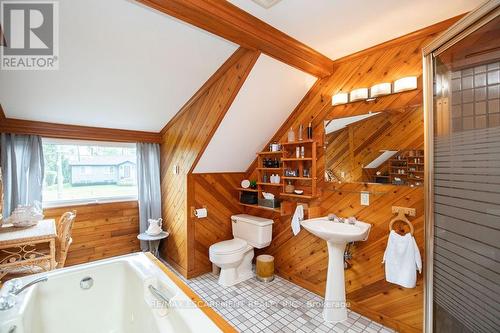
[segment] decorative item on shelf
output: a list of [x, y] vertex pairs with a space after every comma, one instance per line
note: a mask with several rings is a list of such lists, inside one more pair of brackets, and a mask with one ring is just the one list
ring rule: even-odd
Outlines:
[[295, 188], [294, 193], [298, 195], [301, 195], [305, 192], [302, 190], [296, 189]]
[[301, 158], [305, 158], [305, 147], [303, 146], [301, 146], [300, 155]]
[[283, 174], [287, 177], [298, 177], [299, 175], [299, 171], [297, 170], [293, 170], [288, 168], [288, 169], [285, 170], [285, 174]]
[[396, 80], [394, 83], [394, 93], [402, 92], [415, 89], [417, 88], [417, 77], [415, 76], [409, 76]]
[[288, 184], [285, 187], [285, 193], [293, 194], [292, 193], [294, 192], [295, 188], [295, 187], [290, 180], [289, 182], [288, 180]]
[[263, 197], [268, 200], [271, 200], [275, 198], [274, 194], [266, 192], [262, 192]]
[[257, 187], [257, 181], [255, 180], [251, 180], [250, 183], [250, 188], [252, 189], [256, 189]]
[[307, 128], [307, 137], [310, 141], [312, 139], [313, 135], [312, 123], [310, 121], [309, 124]]
[[296, 147], [296, 158], [300, 158], [300, 147]]
[[149, 225], [147, 230], [145, 232], [147, 235], [154, 236], [158, 235], [163, 231], [161, 225], [162, 227], [162, 218], [158, 218], [160, 219], [148, 219], [148, 221]]
[[310, 169], [306, 168], [307, 169], [303, 169], [303, 177], [305, 178], [309, 178], [310, 176]]
[[277, 158], [271, 159], [273, 158], [264, 158], [263, 161], [263, 167], [266, 168], [279, 168], [280, 166], [280, 162]]
[[370, 89], [370, 97], [373, 98], [386, 95], [391, 94], [391, 83], [378, 83], [380, 84], [373, 85]]
[[270, 183], [273, 184], [279, 184], [281, 179], [279, 175], [277, 174], [272, 174], [270, 178]]
[[303, 140], [303, 125], [301, 124], [299, 125], [298, 134], [298, 140], [301, 141]]
[[264, 173], [263, 177], [262, 178], [262, 182], [267, 183], [269, 181], [267, 173]]
[[349, 94], [347, 93], [340, 92], [332, 96], [332, 106], [343, 104], [345, 104], [349, 102]]
[[251, 183], [249, 180], [245, 179], [246, 180], [242, 180], [241, 185], [241, 187], [245, 189], [250, 187]]
[[281, 151], [281, 145], [279, 143], [275, 142], [274, 142], [272, 143], [271, 143], [269, 148], [271, 152], [277, 152]]
[[258, 205], [261, 206], [271, 208], [279, 208], [281, 204], [281, 201], [275, 198], [274, 195], [269, 193], [272, 197], [266, 198], [258, 198]]
[[350, 101], [353, 102], [353, 101], [366, 100], [368, 97], [368, 88], [359, 88], [350, 92]]
[[294, 133], [292, 126], [288, 132], [288, 142], [294, 142], [295, 140], [295, 131]]
[[44, 218], [44, 216], [42, 212], [41, 203], [36, 200], [33, 205], [25, 206], [18, 206], [11, 215], [11, 216], [3, 222], [7, 224], [12, 224], [13, 227], [28, 227], [35, 226], [38, 222]]
[[240, 193], [240, 203], [251, 205], [254, 205], [258, 203], [258, 193], [254, 192], [246, 192], [244, 191]]

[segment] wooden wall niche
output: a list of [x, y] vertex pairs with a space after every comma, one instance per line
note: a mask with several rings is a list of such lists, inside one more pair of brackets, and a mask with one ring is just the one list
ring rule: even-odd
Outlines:
[[[260, 53], [256, 51], [239, 48], [186, 104], [162, 131], [161, 162], [162, 212], [164, 224], [163, 228], [171, 233], [161, 250], [162, 256], [180, 272], [186, 277], [190, 277], [197, 271], [194, 248], [195, 244], [195, 235], [193, 222], [190, 217], [189, 207], [194, 206], [193, 199], [192, 185], [188, 176], [192, 173], [198, 161], [256, 61]], [[178, 170], [177, 174], [173, 170]]]
[[212, 267], [209, 257], [209, 247], [215, 243], [233, 238], [232, 231], [231, 216], [242, 212], [235, 189], [245, 177], [245, 173], [206, 173], [202, 174], [193, 174], [189, 175], [190, 196], [189, 203], [190, 209], [204, 207], [208, 210], [208, 214], [207, 218], [199, 219], [190, 214], [190, 222], [194, 227], [194, 248], [195, 268], [190, 276], [197, 276], [211, 271]]
[[[328, 184], [319, 176], [318, 188], [322, 189], [320, 198], [311, 202], [309, 207], [319, 216], [334, 213], [340, 216], [354, 216], [373, 225], [368, 241], [356, 244], [354, 251], [353, 267], [346, 272], [346, 286], [347, 298], [353, 310], [374, 320], [402, 332], [421, 332], [423, 320], [423, 275], [419, 275], [416, 288], [406, 289], [386, 282], [382, 258], [387, 242], [389, 222], [393, 216], [391, 210], [392, 205], [416, 208], [417, 215], [412, 221], [415, 227], [415, 238], [423, 255], [424, 199], [423, 189], [379, 184]], [[290, 127], [297, 128], [301, 124], [313, 123], [315, 140], [320, 141], [324, 134], [324, 123], [334, 113], [336, 117], [341, 117], [389, 109], [409, 108], [421, 105], [422, 93], [420, 89], [410, 92], [382, 97], [371, 103], [362, 102], [336, 107], [331, 106], [331, 96], [340, 91], [350, 91], [356, 88], [368, 87], [381, 82], [392, 82], [401, 77], [422, 75], [422, 47], [460, 18], [456, 17], [414, 33], [344, 58], [334, 62], [334, 74], [316, 83], [268, 143], [286, 141], [286, 134]], [[327, 266], [327, 250], [325, 242], [304, 230], [294, 237], [290, 227], [290, 218], [255, 210], [248, 213], [275, 219], [272, 244], [262, 251], [275, 256], [275, 266], [278, 274], [320, 295], [324, 294]], [[324, 149], [318, 149], [318, 175], [323, 175], [325, 168]], [[360, 206], [360, 191], [371, 191], [370, 206]], [[255, 162], [248, 168], [247, 177], [255, 177]], [[414, 140], [423, 140], [421, 127]]]

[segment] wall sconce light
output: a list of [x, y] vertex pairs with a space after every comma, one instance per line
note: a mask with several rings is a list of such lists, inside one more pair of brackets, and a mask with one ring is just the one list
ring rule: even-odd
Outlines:
[[332, 106], [341, 104], [345, 104], [348, 103], [349, 99], [348, 98], [348, 93], [344, 93], [340, 92], [332, 96]]
[[368, 88], [359, 88], [350, 92], [350, 100], [351, 102], [361, 100], [366, 100], [368, 97]]
[[370, 88], [370, 97], [372, 98], [380, 96], [387, 95], [391, 93], [391, 83], [381, 83], [375, 85]]
[[416, 89], [417, 87], [417, 77], [415, 76], [408, 76], [410, 77], [406, 77], [396, 80], [394, 83], [394, 93], [395, 93]]

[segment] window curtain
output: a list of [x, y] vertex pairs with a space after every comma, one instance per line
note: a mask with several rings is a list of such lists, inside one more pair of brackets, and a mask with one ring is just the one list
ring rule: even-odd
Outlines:
[[[137, 169], [138, 191], [140, 226], [140, 232], [142, 233], [146, 231], [148, 227], [148, 219], [159, 219], [161, 216], [161, 199], [160, 176], [160, 144], [141, 143], [137, 143]], [[148, 242], [142, 241], [141, 240], [141, 249], [144, 251], [150, 251]]]
[[3, 212], [3, 217], [8, 217], [18, 205], [31, 205], [36, 201], [42, 202], [42, 189], [44, 174], [44, 163], [42, 141], [41, 136], [31, 135], [21, 135], [2, 133], [0, 143], [1, 164], [3, 180], [4, 199]]

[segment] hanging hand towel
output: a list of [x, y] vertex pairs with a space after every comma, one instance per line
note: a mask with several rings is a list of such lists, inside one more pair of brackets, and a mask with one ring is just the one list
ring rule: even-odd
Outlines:
[[400, 285], [406, 288], [414, 288], [416, 285], [416, 269], [421, 273], [422, 263], [420, 253], [414, 237], [409, 233], [403, 236], [399, 235], [393, 230], [391, 230], [382, 263], [385, 263], [385, 269], [386, 279], [388, 282]]
[[297, 235], [300, 231], [300, 221], [303, 220], [304, 216], [304, 210], [302, 205], [297, 205], [297, 206], [291, 221], [291, 227], [294, 235]]

